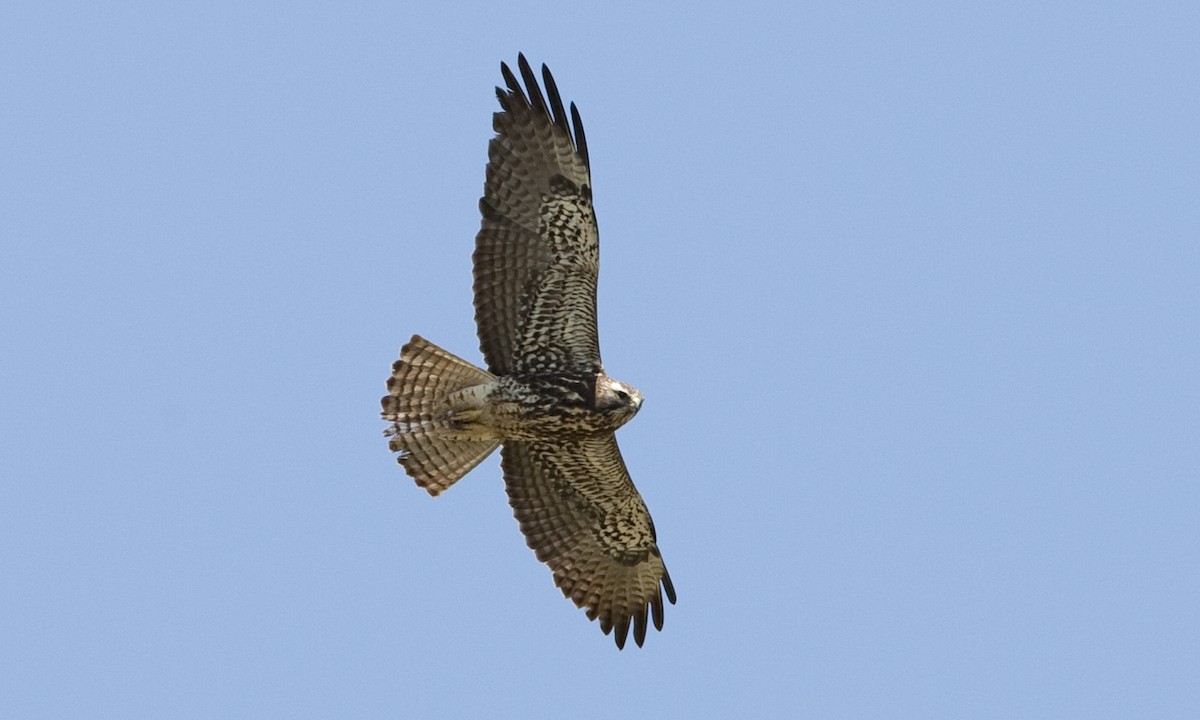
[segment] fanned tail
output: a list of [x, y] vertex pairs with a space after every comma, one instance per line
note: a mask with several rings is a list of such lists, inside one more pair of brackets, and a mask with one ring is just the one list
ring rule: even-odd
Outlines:
[[438, 495], [476, 466], [499, 445], [501, 439], [483, 427], [471, 422], [474, 413], [482, 404], [495, 376], [415, 335], [402, 349], [387, 383], [388, 394], [382, 398], [382, 418], [394, 423], [384, 434], [391, 436], [390, 449], [401, 454], [398, 460], [409, 475], [432, 495]]

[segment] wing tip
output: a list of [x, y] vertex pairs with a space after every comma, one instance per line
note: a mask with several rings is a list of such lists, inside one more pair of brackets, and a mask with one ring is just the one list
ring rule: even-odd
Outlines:
[[663, 590], [666, 592], [667, 598], [672, 605], [676, 604], [676, 592], [668, 572], [664, 563], [662, 577], [660, 580]]
[[638, 648], [643, 648], [651, 623], [656, 631], [662, 632], [664, 624], [664, 616], [663, 589], [670, 604], [675, 604], [676, 598], [674, 589], [664, 571], [662, 588], [656, 587], [655, 592], [646, 602], [636, 608], [615, 613], [601, 613], [599, 609], [593, 606], [586, 608], [589, 620], [599, 619], [600, 628], [605, 635], [613, 634], [618, 650], [624, 650], [631, 627], [634, 641]]
[[519, 108], [527, 108], [545, 118], [564, 133], [586, 166], [590, 171], [590, 162], [582, 120], [575, 103], [571, 102], [569, 108], [570, 121], [552, 73], [546, 63], [541, 64], [542, 80], [546, 87], [546, 97], [542, 92], [541, 85], [524, 53], [519, 51], [516, 74], [505, 61], [501, 61], [501, 71], [506, 88], [496, 87], [497, 98], [504, 112], [512, 113]]

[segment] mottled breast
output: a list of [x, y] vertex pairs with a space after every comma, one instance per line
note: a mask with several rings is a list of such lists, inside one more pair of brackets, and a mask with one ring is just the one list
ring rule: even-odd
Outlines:
[[509, 376], [501, 377], [489, 399], [491, 424], [506, 437], [516, 439], [534, 439], [588, 436], [613, 432], [635, 415], [643, 400], [636, 389], [614, 380], [601, 373], [582, 374]]

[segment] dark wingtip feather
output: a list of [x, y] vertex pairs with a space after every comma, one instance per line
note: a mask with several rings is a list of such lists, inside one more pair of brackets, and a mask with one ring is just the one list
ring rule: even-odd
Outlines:
[[533, 111], [542, 113], [549, 117], [549, 113], [543, 96], [535, 74], [523, 54], [519, 54], [518, 63], [521, 75], [524, 80], [529, 101]]
[[[510, 93], [504, 89], [497, 86], [495, 89], [496, 95], [503, 111], [507, 112], [511, 112], [511, 107], [509, 101]], [[493, 122], [494, 128], [497, 124], [499, 115], [498, 113], [493, 116]]]
[[664, 589], [666, 592], [668, 600], [672, 604], [676, 604], [676, 595], [674, 587], [669, 575], [664, 565], [663, 570], [663, 576], [661, 581]]
[[[501, 67], [502, 76], [508, 89], [507, 92], [497, 87], [497, 93], [501, 102], [507, 109], [505, 96], [519, 98], [524, 104], [528, 104], [528, 101], [524, 94], [522, 87], [511, 70], [506, 63], [502, 62]], [[519, 56], [523, 62], [523, 56]]]
[[554, 123], [569, 135], [571, 131], [567, 121], [566, 115], [560, 94], [553, 77], [547, 65], [542, 64], [542, 75], [550, 105], [551, 110]]
[[587, 143], [583, 125], [578, 111], [574, 102], [572, 102], [570, 108], [577, 152], [583, 160], [586, 166], [590, 169], [590, 163], [587, 146]]
[[647, 631], [647, 608], [643, 605], [634, 617], [634, 639], [638, 647], [642, 647], [644, 643]]
[[627, 615], [618, 619], [615, 625], [615, 639], [618, 649], [623, 649], [627, 639], [630, 626], [630, 619]]
[[652, 618], [656, 630], [661, 631], [663, 627], [664, 619], [664, 610], [661, 591], [655, 595], [651, 602]]

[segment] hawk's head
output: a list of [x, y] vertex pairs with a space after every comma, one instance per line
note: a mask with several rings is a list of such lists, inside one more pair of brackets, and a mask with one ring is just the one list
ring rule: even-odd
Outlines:
[[641, 393], [633, 387], [602, 374], [596, 380], [596, 396], [595, 405], [597, 410], [607, 415], [616, 421], [614, 427], [622, 425], [634, 416], [641, 407], [643, 400]]

